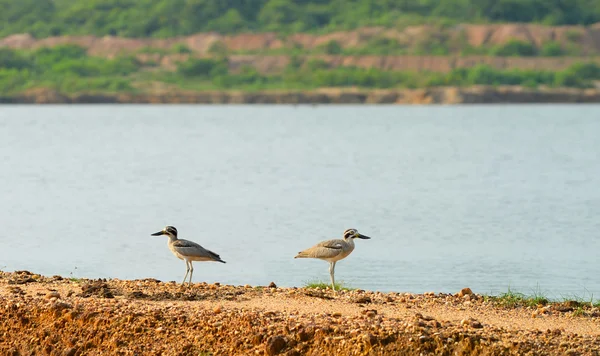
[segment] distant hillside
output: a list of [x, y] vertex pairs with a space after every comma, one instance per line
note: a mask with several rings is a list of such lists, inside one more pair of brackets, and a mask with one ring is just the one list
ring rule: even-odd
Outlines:
[[330, 32], [368, 26], [379, 26], [395, 28], [418, 24], [449, 24], [461, 22], [481, 23], [532, 22], [550, 25], [588, 25], [600, 21], [600, 0], [397, 0], [254, 0], [250, 1], [218, 0], [0, 0], [0, 37], [18, 33], [29, 33], [38, 38], [62, 35], [81, 35], [137, 37], [157, 37], [161, 38], [213, 31], [221, 33], [262, 32], [294, 33], [303, 32]]
[[16, 49], [32, 49], [68, 44], [73, 44], [84, 47], [91, 56], [113, 56], [127, 54], [149, 54], [165, 56], [187, 54], [215, 56], [247, 55], [304, 56], [310, 55], [353, 56], [461, 56], [520, 57], [583, 57], [600, 55], [600, 23], [588, 26], [546, 26], [534, 24], [491, 24], [487, 25], [461, 24], [446, 26], [427, 25], [409, 26], [402, 29], [390, 29], [383, 27], [364, 27], [349, 31], [338, 31], [325, 34], [301, 33], [286, 35], [271, 32], [261, 33], [220, 34], [212, 32], [163, 39], [147, 38], [132, 38], [109, 36], [56, 36], [38, 39], [27, 33], [11, 35], [0, 39], [0, 46]]

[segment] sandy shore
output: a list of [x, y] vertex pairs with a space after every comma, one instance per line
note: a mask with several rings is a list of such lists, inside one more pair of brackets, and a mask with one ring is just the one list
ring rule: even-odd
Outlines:
[[468, 289], [452, 294], [428, 293], [421, 295], [402, 293], [383, 293], [358, 290], [334, 292], [327, 290], [270, 286], [234, 286], [200, 283], [183, 287], [173, 282], [165, 283], [155, 280], [103, 280], [69, 279], [58, 276], [46, 277], [23, 271], [14, 273], [0, 272], [0, 355], [276, 355], [419, 355], [424, 354], [463, 355], [469, 354], [498, 355], [600, 355], [600, 310], [590, 305], [564, 302], [545, 305], [506, 307], [495, 300], [471, 293]]
[[248, 92], [234, 91], [212, 91], [200, 92], [171, 90], [162, 92], [132, 94], [124, 93], [112, 94], [108, 93], [102, 94], [79, 93], [67, 95], [51, 89], [35, 88], [23, 93], [10, 96], [0, 96], [0, 104], [314, 104], [470, 104], [531, 103], [600, 103], [600, 89], [550, 88], [533, 89], [516, 86], [475, 86], [471, 87], [445, 87], [422, 89], [383, 89], [371, 90], [351, 88], [325, 88], [308, 91], [297, 90]]

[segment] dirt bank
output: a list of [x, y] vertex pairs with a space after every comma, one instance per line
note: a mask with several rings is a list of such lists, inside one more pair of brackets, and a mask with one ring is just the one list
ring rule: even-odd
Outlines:
[[152, 279], [130, 281], [112, 280], [71, 280], [60, 277], [44, 277], [26, 272], [0, 273], [0, 355], [94, 355], [98, 354], [125, 355], [299, 355], [303, 354], [316, 355], [415, 355], [426, 354], [461, 355], [473, 354], [490, 355], [600, 355], [600, 312], [595, 307], [565, 303], [513, 308], [502, 307], [496, 302], [465, 290], [455, 295], [428, 293], [424, 295], [372, 292], [359, 290], [337, 292], [300, 288], [278, 288], [274, 285], [258, 287], [198, 283], [184, 287], [174, 283], [163, 283]]
[[185, 44], [193, 53], [207, 54], [217, 42], [230, 52], [276, 50], [283, 48], [293, 48], [314, 49], [335, 40], [343, 48], [355, 48], [371, 45], [373, 40], [387, 39], [396, 41], [402, 48], [417, 48], [427, 42], [435, 41], [449, 44], [452, 50], [464, 49], [467, 45], [475, 47], [504, 44], [511, 40], [517, 40], [539, 46], [552, 41], [564, 46], [573, 45], [580, 46], [585, 54], [600, 53], [600, 23], [587, 26], [547, 26], [535, 24], [514, 24], [463, 24], [452, 26], [423, 25], [406, 27], [401, 29], [378, 27], [365, 27], [350, 31], [342, 31], [325, 34], [300, 33], [287, 36], [275, 33], [244, 33], [232, 35], [225, 35], [213, 32], [207, 33], [199, 33], [188, 36], [164, 39], [146, 38], [127, 38], [108, 36], [101, 37], [91, 36], [62, 36], [37, 39], [28, 34], [16, 34], [0, 39], [0, 47], [5, 46], [13, 48], [29, 49], [64, 44], [75, 44], [88, 48], [90, 53], [96, 55], [113, 55], [124, 52], [135, 52], [147, 47], [169, 50], [177, 43]]
[[[481, 25], [465, 24], [445, 27], [429, 25], [412, 26], [401, 29], [390, 29], [379, 27], [366, 27], [351, 31], [343, 31], [320, 35], [303, 33], [286, 36], [274, 33], [245, 33], [233, 35], [224, 35], [216, 33], [200, 33], [189, 36], [165, 39], [80, 36], [63, 36], [37, 39], [28, 34], [17, 34], [0, 39], [0, 47], [19, 49], [31, 49], [69, 44], [74, 44], [87, 48], [90, 55], [96, 56], [113, 57], [120, 54], [135, 54], [142, 62], [168, 70], [173, 70], [178, 62], [192, 56], [201, 57], [214, 55], [216, 48], [227, 53], [232, 71], [243, 65], [251, 66], [263, 73], [279, 73], [289, 62], [292, 49], [295, 53], [304, 51], [307, 59], [318, 58], [334, 66], [353, 66], [386, 70], [447, 72], [454, 68], [470, 67], [480, 63], [499, 69], [515, 68], [524, 69], [543, 68], [549, 70], [562, 70], [577, 62], [600, 62], [600, 23], [589, 26], [545, 26], [533, 24], [495, 24]], [[513, 40], [529, 43], [538, 49], [549, 43], [560, 46], [571, 57], [498, 57], [478, 55], [462, 56], [474, 48], [488, 48], [504, 44]], [[383, 41], [394, 41], [393, 48], [404, 49], [403, 53], [428, 54], [431, 43], [438, 43], [449, 51], [447, 56], [420, 55], [381, 55], [337, 56], [311, 55], [311, 51], [319, 48], [334, 40], [342, 47], [348, 49], [370, 48]], [[191, 53], [178, 53], [173, 49], [175, 44], [183, 45]]]
[[85, 93], [66, 95], [50, 89], [39, 88], [20, 94], [9, 96], [0, 96], [0, 104], [60, 104], [135, 103], [173, 104], [182, 103], [205, 104], [473, 104], [496, 103], [600, 103], [600, 89], [571, 89], [567, 88], [551, 89], [532, 89], [508, 86], [490, 87], [478, 86], [466, 88], [439, 88], [417, 89], [377, 90], [342, 89], [333, 88], [310, 91], [270, 91], [258, 92], [214, 91], [200, 92], [168, 91], [134, 94], [127, 93], [113, 94], [89, 94]]

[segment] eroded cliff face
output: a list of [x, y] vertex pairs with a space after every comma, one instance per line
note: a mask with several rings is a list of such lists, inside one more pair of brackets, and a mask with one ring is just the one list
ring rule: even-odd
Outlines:
[[[561, 70], [583, 59], [580, 57], [545, 58], [469, 56], [462, 56], [458, 54], [467, 47], [493, 46], [506, 43], [511, 40], [518, 40], [540, 47], [551, 41], [565, 47], [576, 47], [586, 61], [595, 60], [589, 56], [600, 55], [600, 23], [590, 26], [561, 26], [555, 27], [530, 24], [459, 25], [451, 27], [444, 27], [424, 25], [395, 29], [373, 27], [321, 35], [309, 34], [296, 34], [286, 37], [273, 33], [226, 35], [214, 33], [201, 33], [185, 37], [166, 39], [102, 37], [88, 36], [67, 36], [36, 39], [27, 34], [12, 35], [0, 40], [0, 46], [18, 49], [30, 49], [67, 44], [75, 44], [87, 48], [90, 55], [111, 57], [125, 53], [134, 53], [143, 61], [156, 63], [166, 69], [174, 69], [176, 63], [190, 56], [210, 56], [217, 47], [227, 51], [232, 69], [247, 65], [253, 66], [263, 73], [272, 73], [280, 71], [289, 63], [289, 56], [285, 54], [288, 48], [304, 49], [307, 53], [334, 40], [343, 48], [363, 48], [371, 45], [374, 40], [392, 40], [409, 53], [431, 42], [442, 42], [450, 49], [450, 56], [316, 56], [333, 66], [347, 66], [372, 67], [387, 70], [423, 70], [446, 72], [457, 67], [467, 67], [479, 64], [487, 64], [496, 68], [545, 68], [551, 70]], [[167, 53], [178, 43], [184, 44], [192, 54], [181, 54]], [[140, 54], [146, 47], [165, 51], [165, 53]], [[271, 55], [277, 50], [280, 55]]]
[[436, 39], [448, 42], [458, 49], [462, 46], [469, 45], [475, 47], [502, 44], [514, 39], [540, 46], [548, 41], [555, 41], [563, 45], [572, 44], [584, 46], [587, 53], [600, 53], [600, 23], [589, 26], [546, 26], [534, 24], [501, 24], [479, 25], [466, 24], [449, 27], [442, 27], [427, 25], [407, 27], [403, 29], [389, 29], [377, 27], [361, 28], [353, 31], [337, 32], [322, 35], [310, 34], [296, 34], [286, 37], [273, 33], [223, 35], [216, 33], [198, 33], [190, 36], [166, 39], [102, 37], [88, 36], [67, 36], [36, 39], [27, 34], [12, 35], [0, 40], [0, 46], [7, 46], [13, 48], [33, 48], [70, 43], [89, 48], [90, 54], [105, 55], [114, 55], [124, 51], [129, 52], [139, 50], [146, 47], [169, 49], [176, 43], [184, 44], [195, 53], [206, 54], [216, 42], [222, 42], [228, 50], [235, 52], [244, 51], [274, 50], [289, 47], [297, 47], [313, 49], [334, 40], [345, 48], [361, 47], [369, 44], [371, 40], [384, 38], [396, 40], [400, 45], [409, 47], [427, 40]]

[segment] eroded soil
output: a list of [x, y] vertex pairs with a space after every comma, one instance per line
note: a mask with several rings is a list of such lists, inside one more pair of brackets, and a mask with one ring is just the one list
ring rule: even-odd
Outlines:
[[0, 272], [0, 355], [273, 355], [277, 354], [292, 355], [417, 355], [424, 354], [459, 355], [600, 355], [600, 311], [593, 306], [574, 302], [532, 306], [505, 307], [493, 300], [472, 293], [467, 288], [453, 295], [433, 293], [419, 295], [404, 293], [383, 293], [358, 290], [337, 292], [302, 288], [279, 288], [275, 285], [254, 287], [199, 283], [187, 286], [150, 279], [129, 281], [117, 280], [72, 280], [58, 276], [46, 277], [23, 271], [12, 273]]

